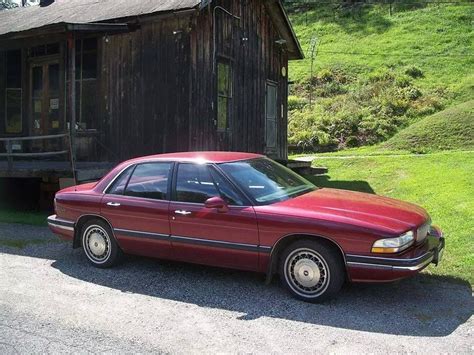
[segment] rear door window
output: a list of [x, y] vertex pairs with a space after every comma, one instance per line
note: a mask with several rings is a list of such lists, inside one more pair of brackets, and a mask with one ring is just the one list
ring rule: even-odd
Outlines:
[[120, 174], [120, 175], [114, 182], [107, 192], [108, 194], [119, 195], [123, 195], [128, 181], [134, 169], [134, 166], [128, 168]]
[[137, 165], [130, 178], [126, 187], [124, 195], [129, 196], [161, 200], [166, 200], [168, 197], [168, 184], [172, 163], [145, 163], [143, 164]]

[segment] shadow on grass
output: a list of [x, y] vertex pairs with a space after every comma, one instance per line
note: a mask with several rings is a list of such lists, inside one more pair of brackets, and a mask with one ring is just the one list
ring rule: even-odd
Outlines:
[[318, 187], [322, 187], [338, 189], [356, 191], [368, 193], [375, 194], [375, 192], [367, 181], [354, 181], [348, 180], [350, 181], [338, 180], [331, 180], [330, 176], [325, 175], [317, 176], [306, 175], [305, 178], [310, 181]]
[[[282, 319], [310, 324], [385, 334], [430, 337], [440, 337], [449, 335], [472, 317], [474, 306], [470, 284], [462, 279], [421, 274], [414, 278], [391, 284], [360, 284], [346, 285], [336, 299], [320, 304], [309, 304], [295, 300], [281, 287], [276, 279], [268, 286], [264, 285], [263, 275], [253, 273], [135, 257], [129, 257], [124, 264], [112, 269], [96, 269], [90, 265], [81, 250], [72, 250], [68, 243], [29, 246], [24, 250], [0, 247], [0, 253], [8, 253], [53, 260], [52, 267], [76, 280], [119, 290], [125, 293], [139, 294], [166, 300], [171, 300], [211, 308], [226, 310], [238, 313], [234, 316], [241, 321], [255, 320], [262, 317]], [[50, 267], [48, 262], [44, 267]]]

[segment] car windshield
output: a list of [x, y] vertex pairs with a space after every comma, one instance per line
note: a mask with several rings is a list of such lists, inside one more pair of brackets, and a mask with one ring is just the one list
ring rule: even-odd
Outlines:
[[269, 159], [263, 158], [250, 160], [219, 164], [219, 166], [224, 172], [252, 198], [260, 205], [266, 205], [290, 199], [315, 190], [316, 186], [311, 183], [289, 169]]

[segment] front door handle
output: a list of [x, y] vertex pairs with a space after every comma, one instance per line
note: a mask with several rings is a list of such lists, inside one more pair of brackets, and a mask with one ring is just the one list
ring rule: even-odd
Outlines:
[[174, 210], [175, 214], [184, 215], [182, 216], [187, 216], [192, 214], [193, 213], [188, 211], [182, 210], [175, 210], [175, 212]]
[[113, 207], [119, 207], [121, 204], [120, 203], [108, 202], [107, 205]]

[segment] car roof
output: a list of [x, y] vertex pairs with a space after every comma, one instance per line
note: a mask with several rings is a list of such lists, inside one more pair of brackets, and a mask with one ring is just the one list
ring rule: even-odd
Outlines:
[[153, 155], [136, 158], [128, 161], [128, 163], [136, 163], [154, 160], [160, 160], [203, 163], [221, 163], [245, 160], [265, 157], [263, 155], [251, 153], [237, 152], [206, 151], [196, 151], [194, 152], [188, 152], [172, 153]]

